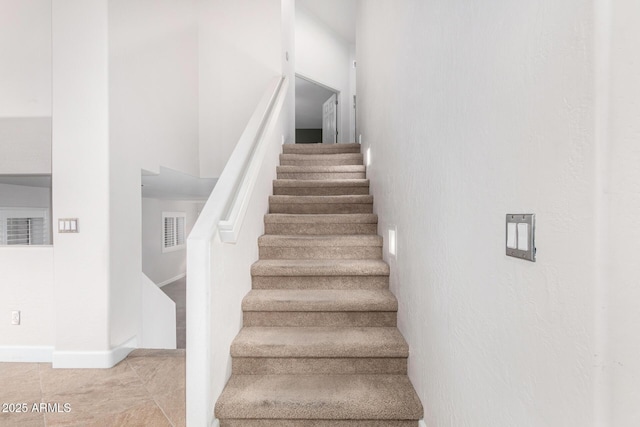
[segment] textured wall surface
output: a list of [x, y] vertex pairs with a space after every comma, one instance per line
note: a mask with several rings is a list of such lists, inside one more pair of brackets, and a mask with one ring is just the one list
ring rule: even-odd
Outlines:
[[[54, 308], [51, 302], [54, 297], [53, 274], [53, 247], [9, 247], [5, 246], [0, 248], [0, 270], [2, 278], [0, 282], [0, 312], [3, 316], [0, 325], [0, 351], [16, 346], [48, 346], [52, 347], [55, 343], [55, 315]], [[12, 310], [21, 310], [21, 326], [10, 325], [9, 316]], [[23, 359], [31, 354], [28, 350], [17, 353]]]
[[52, 54], [51, 43], [51, 16], [52, 4], [51, 0], [0, 0], [0, 117], [51, 117], [52, 84], [51, 79], [52, 66], [51, 61]]
[[[593, 367], [596, 215], [593, 80], [593, 4], [585, 0], [512, 2], [501, 0], [455, 2], [440, 0], [366, 1], [359, 2], [357, 50], [358, 60], [358, 126], [365, 152], [370, 151], [369, 175], [380, 221], [379, 232], [387, 238], [387, 228], [398, 227], [398, 257], [387, 257], [392, 267], [392, 290], [399, 299], [399, 326], [410, 344], [409, 374], [425, 406], [425, 423], [430, 427], [581, 427], [593, 425]], [[506, 213], [536, 213], [538, 262], [531, 263], [504, 256]]]
[[640, 425], [640, 343], [638, 331], [640, 323], [640, 209], [640, 100], [640, 2], [615, 0], [610, 3], [612, 17], [610, 39], [610, 111], [603, 162], [603, 199], [605, 203], [603, 236], [606, 240], [603, 254], [606, 258], [602, 288], [607, 298], [608, 327], [606, 331], [608, 355], [604, 372], [611, 372], [610, 384], [610, 425], [617, 427], [631, 427]]
[[283, 71], [282, 46], [286, 36], [281, 32], [282, 9], [281, 0], [198, 0], [199, 132], [200, 176], [208, 178], [219, 177], [269, 82], [275, 77], [285, 73], [292, 74], [288, 66]]

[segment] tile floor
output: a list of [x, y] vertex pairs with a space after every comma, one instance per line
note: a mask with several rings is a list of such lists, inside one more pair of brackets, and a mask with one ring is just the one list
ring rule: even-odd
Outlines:
[[176, 303], [176, 336], [177, 340], [176, 342], [177, 348], [182, 349], [186, 348], [186, 278], [183, 278], [159, 288]]
[[[104, 427], [117, 426], [131, 426], [176, 427], [185, 425], [185, 350], [146, 350], [140, 349], [133, 352], [123, 361], [111, 369], [53, 369], [49, 363], [0, 363], [0, 427], [86, 426]], [[19, 413], [2, 411], [15, 409], [11, 404], [26, 404], [26, 412]], [[47, 409], [42, 403], [49, 404]]]

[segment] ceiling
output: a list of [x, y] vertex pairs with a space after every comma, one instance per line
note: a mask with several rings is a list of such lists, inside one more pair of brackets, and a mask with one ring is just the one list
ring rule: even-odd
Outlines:
[[302, 6], [303, 8], [312, 13], [341, 37], [346, 41], [355, 45], [356, 6], [356, 0], [296, 0], [296, 7]]
[[295, 123], [297, 129], [322, 129], [322, 107], [324, 102], [335, 93], [331, 91], [302, 78], [296, 76], [295, 83], [295, 100], [296, 104]]
[[164, 167], [160, 167], [160, 174], [153, 174], [143, 171], [142, 178], [142, 197], [149, 198], [177, 200], [206, 200], [209, 196], [218, 179], [207, 179], [199, 178], [170, 169]]

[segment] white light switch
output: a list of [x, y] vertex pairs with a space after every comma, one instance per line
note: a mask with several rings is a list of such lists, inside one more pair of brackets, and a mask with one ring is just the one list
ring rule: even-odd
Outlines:
[[507, 247], [511, 249], [516, 249], [517, 245], [517, 240], [516, 223], [508, 223], [507, 226]]
[[65, 218], [58, 220], [58, 233], [78, 233], [78, 218]]
[[528, 251], [529, 247], [529, 224], [525, 223], [517, 223], [517, 233], [518, 237], [517, 242], [517, 249], [523, 251]]

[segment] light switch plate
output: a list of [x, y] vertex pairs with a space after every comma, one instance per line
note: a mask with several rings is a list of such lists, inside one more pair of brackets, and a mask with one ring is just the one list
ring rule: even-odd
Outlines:
[[506, 214], [506, 255], [517, 258], [534, 262], [536, 261], [535, 232], [535, 214]]
[[78, 226], [78, 218], [59, 218], [58, 221], [58, 233], [79, 233]]

